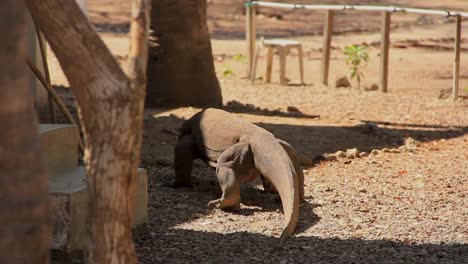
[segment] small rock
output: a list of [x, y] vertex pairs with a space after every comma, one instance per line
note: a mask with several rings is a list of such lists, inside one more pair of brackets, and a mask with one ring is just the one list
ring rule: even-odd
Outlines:
[[429, 252], [425, 249], [420, 250], [417, 254], [419, 256], [428, 256], [429, 254]]
[[452, 93], [452, 89], [450, 88], [446, 89], [444, 89], [440, 90], [440, 93], [438, 99], [447, 99], [451, 97]]
[[347, 88], [351, 87], [351, 83], [350, 82], [346, 76], [345, 76], [338, 78], [336, 81], [336, 86], [337, 88], [342, 87]]
[[387, 148], [383, 148], [382, 151], [382, 152], [386, 153], [390, 153], [391, 151], [391, 150]]
[[345, 158], [347, 155], [345, 152], [341, 151], [337, 151], [334, 155], [339, 158]]
[[346, 152], [346, 157], [349, 158], [359, 158], [359, 150], [358, 152], [357, 148], [352, 148], [354, 149], [348, 149]]
[[447, 242], [446, 245], [450, 247], [458, 247], [462, 245], [462, 243], [457, 241], [449, 241], [451, 242]]
[[420, 146], [420, 142], [416, 141], [416, 140], [410, 137], [406, 138], [404, 143], [407, 149], [415, 149]]
[[288, 106], [287, 109], [288, 112], [302, 113], [301, 112], [297, 107], [292, 106]]
[[381, 154], [381, 151], [375, 149], [371, 151], [372, 156], [373, 155], [377, 155]]
[[324, 154], [323, 156], [326, 161], [336, 161], [338, 159], [336, 155], [332, 154]]
[[362, 152], [358, 154], [360, 155], [358, 156], [363, 157], [367, 157], [369, 154], [366, 152]]
[[274, 109], [276, 110], [273, 110], [272, 109], [271, 114], [276, 115], [281, 115], [282, 113], [283, 112], [279, 109]]
[[252, 110], [256, 110], [256, 107], [252, 104], [246, 104], [245, 107], [246, 109], [254, 111]]
[[366, 91], [376, 91], [380, 88], [379, 87], [378, 85], [374, 83], [375, 84], [373, 84], [369, 87], [365, 86], [364, 89]]
[[402, 152], [400, 150], [396, 148], [392, 148], [391, 150], [390, 148], [391, 153], [394, 153], [397, 154]]
[[346, 161], [345, 159], [344, 164], [349, 164], [353, 161], [349, 159], [347, 160]]

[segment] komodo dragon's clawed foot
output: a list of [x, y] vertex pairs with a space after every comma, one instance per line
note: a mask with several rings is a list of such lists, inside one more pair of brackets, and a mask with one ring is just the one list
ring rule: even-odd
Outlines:
[[265, 193], [278, 193], [276, 189], [272, 183], [266, 178], [262, 175], [261, 174], [261, 178], [263, 187]]
[[211, 200], [208, 204], [209, 207], [212, 208], [219, 208], [220, 202], [221, 204], [221, 199], [217, 199], [215, 200]]
[[236, 211], [240, 210], [240, 185], [236, 177], [235, 171], [231, 168], [223, 165], [226, 160], [226, 156], [229, 156], [229, 152], [225, 152], [227, 153], [223, 153], [218, 161], [219, 162], [216, 170], [216, 174], [223, 194], [222, 194], [221, 198], [210, 202], [211, 205], [216, 205], [216, 207], [225, 210], [232, 210]]
[[226, 202], [226, 199], [222, 198], [214, 200], [213, 200], [208, 203], [208, 206], [211, 208], [218, 208], [227, 211], [236, 211], [234, 212], [240, 211], [240, 203], [237, 203], [233, 205]]

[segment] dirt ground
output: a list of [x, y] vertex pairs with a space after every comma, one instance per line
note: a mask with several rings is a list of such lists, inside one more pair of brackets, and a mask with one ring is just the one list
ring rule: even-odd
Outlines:
[[[216, 70], [221, 84], [225, 109], [261, 126], [290, 143], [299, 153], [305, 176], [306, 201], [301, 206], [301, 216], [295, 236], [290, 237], [283, 248], [278, 248], [278, 239], [283, 223], [283, 216], [276, 195], [263, 193], [261, 185], [257, 182], [243, 186], [241, 212], [235, 213], [207, 209], [207, 203], [221, 194], [214, 172], [201, 162], [195, 162], [193, 174], [195, 184], [193, 188], [175, 189], [168, 187], [174, 177], [173, 164], [173, 148], [176, 142], [175, 132], [181, 123], [199, 110], [194, 108], [146, 109], [142, 164], [149, 172], [149, 223], [134, 232], [140, 263], [446, 263], [468, 263], [468, 102], [438, 98], [442, 89], [451, 88], [454, 21], [445, 18], [402, 14], [393, 15], [389, 93], [367, 92], [353, 88], [330, 88], [319, 85], [320, 54], [323, 12], [294, 11], [261, 9], [258, 17], [259, 36], [295, 38], [304, 44], [306, 77], [305, 84], [298, 83], [297, 56], [293, 52], [288, 58], [287, 76], [292, 82], [287, 86], [279, 86], [276, 56], [272, 84], [264, 84], [261, 78], [265, 64], [264, 53], [260, 59], [257, 84], [253, 85], [245, 79], [246, 62], [235, 55], [245, 54], [243, 1], [208, 0], [208, 12]], [[365, 69], [364, 86], [379, 82], [379, 40], [380, 14], [348, 12], [338, 14], [333, 44], [330, 84], [348, 72], [343, 53], [344, 45], [365, 43], [369, 45], [370, 62]], [[128, 49], [128, 1], [89, 0], [90, 19], [118, 60], [123, 63]], [[322, 3], [371, 3], [459, 10], [468, 10], [468, 1], [382, 1], [356, 1], [322, 1]], [[468, 64], [464, 56], [468, 47], [468, 39], [464, 38], [461, 70], [463, 94], [468, 94]], [[52, 53], [50, 58], [54, 85], [68, 85]], [[72, 100], [67, 89], [58, 89], [72, 108]]]

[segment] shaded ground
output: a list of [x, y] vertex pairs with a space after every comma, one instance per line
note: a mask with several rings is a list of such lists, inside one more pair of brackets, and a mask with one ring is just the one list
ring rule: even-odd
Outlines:
[[[243, 187], [241, 211], [237, 214], [208, 209], [207, 203], [221, 194], [213, 171], [200, 162], [195, 163], [193, 174], [195, 184], [194, 188], [174, 189], [167, 187], [174, 178], [172, 151], [176, 140], [175, 132], [181, 122], [200, 110], [193, 108], [163, 109], [146, 109], [142, 164], [149, 172], [149, 223], [134, 232], [140, 263], [453, 263], [468, 263], [468, 108], [466, 103], [437, 99], [440, 90], [451, 86], [453, 22], [431, 17], [395, 15], [392, 36], [390, 93], [368, 92], [351, 88], [341, 89], [323, 87], [317, 84], [320, 61], [321, 36], [303, 36], [320, 34], [322, 15], [305, 15], [303, 11], [274, 14], [267, 10], [261, 10], [260, 34], [299, 36], [305, 47], [306, 85], [297, 84], [296, 54], [290, 56], [288, 73], [292, 86], [279, 86], [275, 67], [272, 84], [252, 84], [243, 78], [246, 62], [232, 56], [245, 53], [244, 42], [239, 39], [244, 30], [241, 1], [213, 0], [208, 3], [215, 62], [222, 89], [225, 109], [265, 128], [292, 144], [300, 154], [305, 176], [306, 201], [301, 207], [301, 217], [296, 235], [290, 238], [283, 249], [276, 248], [282, 225], [281, 205], [275, 195], [263, 193], [258, 181]], [[346, 44], [367, 42], [370, 46], [370, 62], [366, 70], [365, 86], [377, 82], [379, 61], [378, 40], [379, 14], [365, 16], [349, 12], [338, 16], [336, 32], [349, 32], [334, 37], [332, 57], [331, 80], [348, 73], [341, 50]], [[128, 47], [126, 32], [128, 9], [127, 1], [90, 0], [91, 21], [102, 31], [101, 35], [118, 60], [124, 63]], [[342, 3], [379, 3], [456, 9], [468, 7], [467, 1], [400, 1], [338, 1]], [[52, 77], [55, 84], [67, 84], [55, 59], [51, 56]], [[323, 156], [357, 148], [362, 157], [345, 157], [323, 160]], [[467, 84], [468, 67], [462, 58], [462, 85]], [[69, 97], [68, 105], [73, 108], [68, 89], [58, 88], [63, 97]], [[263, 70], [266, 61], [262, 55], [259, 67]], [[226, 70], [232, 71], [235, 75], [225, 75]]]
[[[137, 242], [141, 263], [223, 263], [231, 261], [238, 263], [464, 263], [468, 258], [468, 229], [465, 223], [468, 219], [468, 191], [467, 178], [468, 164], [466, 128], [443, 128], [390, 125], [380, 126], [371, 132], [358, 126], [325, 123], [321, 120], [265, 116], [257, 113], [240, 115], [265, 127], [291, 142], [303, 156], [304, 166], [305, 177], [306, 201], [301, 207], [301, 216], [296, 237], [291, 238], [283, 249], [277, 249], [278, 239], [282, 225], [281, 206], [272, 195], [263, 193], [258, 182], [243, 187], [241, 213], [235, 214], [216, 210], [211, 212], [206, 206], [209, 201], [218, 197], [220, 192], [214, 172], [202, 163], [196, 162], [193, 174], [195, 183], [194, 188], [174, 189], [167, 187], [174, 178], [171, 152], [176, 139], [173, 132], [184, 118], [189, 117], [196, 109], [183, 108], [174, 110], [149, 112], [146, 119], [143, 154], [143, 165], [150, 170], [150, 220], [147, 226], [137, 231]], [[393, 149], [394, 153], [379, 151], [366, 157], [317, 162], [312, 156], [343, 150], [347, 148], [358, 148], [363, 151]], [[426, 141], [407, 148], [402, 146], [408, 135]]]

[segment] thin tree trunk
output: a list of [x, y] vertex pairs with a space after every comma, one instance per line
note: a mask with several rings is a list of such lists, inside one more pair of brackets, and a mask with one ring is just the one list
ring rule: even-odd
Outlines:
[[[138, 146], [133, 156], [136, 159], [131, 161], [136, 164], [139, 164], [139, 160], [142, 140], [143, 136], [143, 119], [144, 99], [146, 91], [147, 79], [147, 71], [149, 36], [150, 13], [151, 9], [151, 0], [132, 0], [132, 9], [130, 31], [130, 44], [127, 65], [127, 74], [130, 79], [130, 85], [132, 90], [141, 92], [141, 98], [138, 103], [141, 111], [141, 117], [138, 118], [139, 123], [137, 125], [139, 129], [136, 131], [138, 142], [134, 145]], [[130, 207], [135, 205], [135, 195], [131, 195], [129, 198]], [[131, 209], [132, 214], [131, 215], [133, 218], [135, 209], [133, 206]], [[136, 190], [132, 190], [131, 193], [136, 193]], [[132, 184], [132, 188], [135, 188], [135, 184]]]
[[151, 17], [151, 25], [158, 43], [150, 49], [148, 65], [148, 75], [147, 104], [153, 106], [173, 106], [186, 105], [207, 107], [211, 106], [218, 107], [222, 105], [222, 94], [215, 71], [209, 32], [207, 24], [206, 5], [206, 0], [152, 0], [153, 6]]
[[18, 0], [0, 1], [0, 29], [2, 36], [0, 43], [0, 65], [8, 65], [0, 71], [0, 222], [0, 263], [49, 263], [49, 241], [50, 237], [48, 203], [48, 179], [41, 156], [38, 133], [38, 128], [34, 110], [34, 99], [28, 79], [28, 70], [26, 66], [27, 42], [26, 34], [25, 8], [24, 1]]
[[86, 144], [85, 151], [85, 161], [88, 177], [90, 200], [89, 228], [87, 259], [88, 263], [123, 263], [128, 264], [137, 263], [131, 231], [131, 227], [135, 197], [135, 180], [140, 153], [144, 95], [145, 91], [127, 77], [101, 39], [90, 25], [74, 0], [27, 0], [28, 5], [33, 16], [41, 28], [52, 49], [56, 55], [70, 83], [72, 91], [76, 99]]
[[130, 46], [127, 71], [127, 74], [131, 80], [134, 86], [138, 86], [140, 88], [134, 88], [140, 90], [146, 88], [146, 76], [148, 57], [148, 46], [151, 5], [151, 0], [132, 0], [132, 9], [130, 33]]

